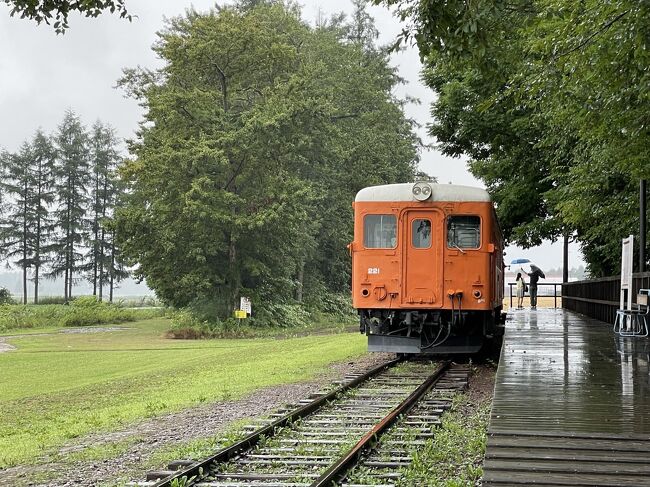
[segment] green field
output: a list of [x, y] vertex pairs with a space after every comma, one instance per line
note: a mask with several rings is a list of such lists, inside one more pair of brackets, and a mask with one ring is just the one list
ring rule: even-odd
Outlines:
[[365, 349], [365, 337], [357, 334], [342, 334], [283, 339], [211, 340], [172, 340], [162, 337], [170, 325], [166, 319], [153, 319], [122, 325], [130, 329], [123, 331], [88, 333], [59, 333], [44, 335], [23, 335], [6, 340], [18, 349], [0, 355], [0, 467], [32, 462], [39, 456], [72, 439], [94, 431], [109, 431], [129, 422], [205, 402], [238, 398], [258, 388], [312, 378], [328, 364], [362, 354]]

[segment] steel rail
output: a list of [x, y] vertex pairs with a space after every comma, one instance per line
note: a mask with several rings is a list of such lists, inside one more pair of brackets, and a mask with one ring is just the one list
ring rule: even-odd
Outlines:
[[348, 471], [357, 463], [362, 453], [370, 448], [383, 433], [401, 416], [409, 412], [412, 408], [435, 384], [450, 367], [452, 361], [445, 361], [413, 392], [401, 403], [394, 408], [378, 423], [374, 426], [346, 453], [333, 465], [316, 480], [309, 487], [330, 487], [343, 480]]
[[171, 487], [172, 482], [177, 479], [196, 477], [196, 481], [206, 472], [211, 464], [225, 462], [257, 445], [261, 439], [273, 436], [281, 428], [301, 418], [308, 416], [328, 403], [344, 392], [358, 385], [400, 362], [400, 357], [376, 367], [347, 383], [303, 406], [290, 412], [266, 426], [255, 431], [236, 443], [217, 452], [208, 458], [198, 461], [187, 467], [176, 472], [172, 475], [158, 481], [151, 487]]

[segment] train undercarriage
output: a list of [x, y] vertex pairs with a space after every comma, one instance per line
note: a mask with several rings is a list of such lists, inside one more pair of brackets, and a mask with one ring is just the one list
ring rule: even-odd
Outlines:
[[360, 320], [360, 332], [368, 336], [368, 350], [372, 352], [392, 352], [404, 354], [477, 354], [489, 341], [500, 340], [504, 331], [501, 308], [490, 311], [454, 310], [411, 310], [365, 309], [359, 310]]

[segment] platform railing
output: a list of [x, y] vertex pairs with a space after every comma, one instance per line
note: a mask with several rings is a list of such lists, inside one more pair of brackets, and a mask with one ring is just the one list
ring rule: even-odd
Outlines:
[[[538, 282], [538, 298], [543, 297], [554, 297], [554, 308], [558, 308], [558, 298], [562, 298], [561, 289], [562, 283], [544, 283]], [[516, 297], [516, 293], [513, 295], [513, 289], [516, 285], [516, 282], [508, 282], [509, 292], [510, 308], [513, 308], [513, 298]], [[552, 294], [541, 292], [545, 287], [553, 287], [553, 292]], [[560, 294], [558, 294], [558, 286], [560, 289]], [[529, 291], [525, 296], [530, 296]], [[530, 285], [528, 282], [527, 284], [529, 287]]]
[[[613, 276], [587, 280], [562, 283], [562, 307], [608, 323], [614, 323], [616, 315], [616, 310], [620, 308], [620, 276]], [[650, 289], [650, 272], [633, 274], [633, 284], [632, 295], [634, 300], [640, 289]]]

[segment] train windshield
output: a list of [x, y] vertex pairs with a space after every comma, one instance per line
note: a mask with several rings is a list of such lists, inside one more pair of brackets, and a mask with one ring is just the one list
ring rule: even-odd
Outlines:
[[412, 244], [414, 248], [429, 248], [431, 245], [431, 221], [427, 219], [414, 219], [412, 222]]
[[480, 217], [476, 216], [459, 216], [457, 215], [448, 217], [447, 226], [447, 239], [448, 247], [453, 248], [461, 248], [476, 249], [480, 247]]
[[397, 221], [395, 215], [384, 214], [382, 215], [366, 215], [364, 218], [364, 244], [365, 248], [395, 248], [397, 243]]

